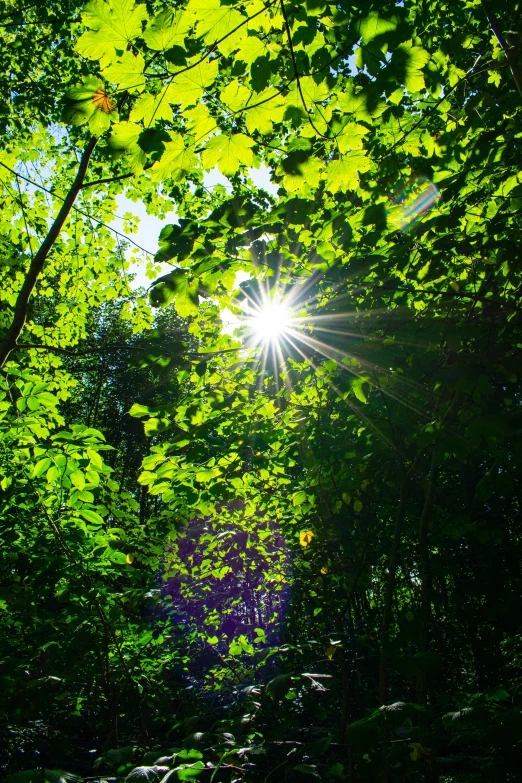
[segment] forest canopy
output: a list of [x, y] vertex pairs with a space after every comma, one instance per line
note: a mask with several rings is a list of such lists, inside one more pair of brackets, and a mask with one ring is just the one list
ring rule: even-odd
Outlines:
[[[45, 0], [1, 0], [0, 5], [0, 556], [0, 772], [11, 783], [122, 783], [326, 781], [357, 783], [462, 783], [519, 780], [522, 757], [521, 515], [522, 201], [522, 3], [518, 0], [268, 0]], [[146, 246], [136, 242], [139, 213], [163, 227]]]

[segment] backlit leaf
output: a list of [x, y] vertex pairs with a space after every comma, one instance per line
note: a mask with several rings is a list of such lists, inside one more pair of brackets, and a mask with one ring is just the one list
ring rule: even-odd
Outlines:
[[301, 545], [305, 548], [310, 544], [315, 534], [312, 530], [304, 530], [300, 532], [299, 537], [299, 541]]
[[114, 63], [104, 69], [103, 74], [107, 80], [117, 85], [120, 90], [126, 90], [130, 92], [141, 92], [145, 86], [145, 78], [143, 74], [145, 63], [141, 54], [134, 55], [131, 52], [125, 51], [120, 61]]
[[240, 166], [251, 166], [253, 162], [253, 154], [251, 148], [254, 144], [253, 140], [243, 134], [235, 134], [230, 136], [221, 134], [210, 139], [207, 143], [202, 158], [204, 167], [210, 169], [217, 165], [220, 171], [226, 176], [232, 176], [239, 170]]
[[94, 0], [86, 5], [82, 14], [82, 20], [85, 25], [90, 28], [90, 32], [85, 32], [79, 39], [76, 46], [78, 52], [88, 59], [100, 60], [104, 63], [110, 62], [117, 54], [121, 57], [126, 50], [129, 43], [141, 34], [143, 21], [147, 19], [147, 12], [144, 4], [137, 4], [132, 0], [111, 0], [110, 4], [103, 0]]
[[175, 45], [183, 46], [185, 37], [195, 23], [196, 18], [194, 14], [186, 11], [177, 11], [165, 10], [159, 12], [156, 16], [151, 19], [143, 35], [145, 42], [149, 48], [158, 51], [164, 51]]

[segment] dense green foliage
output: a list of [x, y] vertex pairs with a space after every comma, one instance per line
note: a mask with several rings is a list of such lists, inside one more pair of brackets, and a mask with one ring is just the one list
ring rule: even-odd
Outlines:
[[[519, 780], [522, 759], [520, 594], [522, 589], [521, 469], [522, 231], [522, 78], [518, 62], [522, 5], [518, 0], [406, 0], [399, 2], [260, 0], [102, 0], [35, 3], [4, 0], [0, 7], [4, 45], [0, 53], [0, 607], [4, 632], [0, 640], [2, 772], [14, 783], [123, 779], [136, 783], [199, 779], [219, 783], [318, 779], [369, 783]], [[264, 298], [288, 303], [292, 322], [280, 340], [259, 344], [244, 324], [230, 336], [220, 319]], [[112, 227], [122, 194], [165, 222], [156, 256], [132, 242], [137, 218], [127, 212], [124, 235]], [[151, 282], [149, 292], [134, 284], [135, 263], [142, 263]], [[259, 166], [269, 175], [276, 196], [255, 185]], [[209, 187], [207, 173], [216, 167], [230, 185]]]

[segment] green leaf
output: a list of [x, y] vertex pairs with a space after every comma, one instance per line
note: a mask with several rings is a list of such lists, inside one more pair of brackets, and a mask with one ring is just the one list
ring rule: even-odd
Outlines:
[[368, 121], [381, 115], [387, 108], [386, 104], [375, 91], [372, 87], [367, 87], [362, 90], [356, 87], [352, 81], [348, 81], [346, 85], [345, 92], [338, 94], [337, 104], [341, 111], [354, 115], [354, 119], [364, 121]]
[[203, 166], [208, 169], [212, 169], [216, 165], [225, 176], [233, 176], [239, 170], [240, 166], [251, 166], [253, 163], [253, 153], [251, 149], [255, 142], [247, 136], [243, 134], [235, 134], [231, 136], [221, 134], [212, 138], [207, 142], [206, 147], [203, 153]]
[[194, 24], [196, 19], [195, 14], [185, 11], [177, 11], [165, 10], [158, 13], [149, 23], [143, 36], [145, 42], [149, 48], [158, 51], [164, 51], [174, 46], [184, 46], [184, 41], [187, 34]]
[[82, 16], [83, 23], [90, 28], [91, 32], [85, 32], [79, 39], [76, 45], [77, 52], [87, 59], [101, 60], [104, 64], [114, 59], [116, 55], [122, 56], [131, 42], [142, 33], [142, 24], [148, 17], [145, 4], [136, 5], [134, 0], [111, 0], [110, 4], [101, 0], [94, 0], [85, 6]]
[[128, 158], [128, 164], [131, 172], [137, 172], [142, 170], [146, 162], [146, 155], [139, 145], [138, 140], [142, 132], [142, 128], [137, 124], [130, 122], [121, 122], [112, 126], [111, 133], [108, 139], [108, 147], [117, 155], [125, 154]]
[[366, 404], [368, 401], [363, 389], [363, 383], [365, 382], [363, 378], [355, 377], [351, 383], [351, 387], [357, 399], [361, 402]]
[[307, 493], [303, 491], [299, 491], [293, 494], [292, 501], [293, 506], [298, 506], [303, 504], [307, 502]]
[[244, 62], [250, 67], [259, 57], [263, 57], [269, 53], [267, 45], [262, 39], [255, 35], [251, 35], [244, 38], [239, 44], [239, 48], [235, 56], [235, 58]]
[[180, 290], [175, 299], [175, 306], [178, 313], [183, 319], [198, 314], [198, 309], [199, 301], [198, 290], [199, 286], [198, 281], [192, 281], [185, 280], [180, 289]]
[[249, 109], [244, 113], [246, 126], [250, 133], [258, 132], [264, 135], [272, 134], [273, 128], [273, 123], [282, 122], [287, 105], [285, 101], [277, 92], [268, 89], [260, 93], [249, 103], [257, 104], [261, 104]]
[[126, 90], [131, 93], [140, 92], [144, 89], [146, 81], [144, 76], [145, 62], [141, 54], [135, 55], [128, 51], [125, 51], [121, 60], [105, 68], [103, 72], [104, 77], [109, 81], [117, 85], [120, 90]]
[[[286, 99], [287, 105], [293, 105], [299, 108], [303, 107], [302, 97], [304, 99], [307, 109], [312, 105], [323, 101], [330, 96], [331, 92], [326, 81], [316, 82], [314, 78], [309, 76], [305, 76], [300, 79], [299, 87], [296, 82], [292, 86], [291, 90]], [[321, 116], [319, 111], [319, 117]]]
[[159, 278], [152, 283], [149, 295], [152, 306], [157, 307], [165, 307], [173, 301], [176, 295], [186, 288], [186, 273], [177, 270]]
[[86, 508], [79, 510], [79, 514], [88, 522], [94, 525], [99, 526], [104, 525], [104, 520], [102, 516], [96, 512], [92, 510]]
[[148, 415], [150, 415], [150, 409], [147, 407], [137, 403], [132, 405], [129, 411], [129, 415], [138, 418]]
[[129, 118], [132, 123], [142, 121], [145, 128], [147, 128], [162, 120], [173, 121], [172, 109], [169, 102], [169, 93], [170, 87], [166, 86], [156, 95], [146, 92], [139, 97], [133, 106]]
[[276, 677], [268, 682], [266, 686], [266, 692], [271, 698], [277, 701], [284, 698], [292, 686], [292, 674], [284, 674]]
[[328, 164], [326, 172], [326, 189], [333, 193], [340, 191], [353, 190], [357, 189], [359, 182], [359, 173], [367, 171], [372, 167], [372, 160], [363, 152], [352, 152], [345, 155], [338, 160], [335, 160]]
[[205, 43], [212, 44], [221, 39], [229, 35], [238, 25], [245, 21], [245, 17], [232, 6], [220, 3], [220, 0], [189, 0], [187, 7], [187, 11], [194, 14], [197, 19], [196, 35], [202, 36]]
[[210, 61], [206, 60], [194, 67], [190, 70], [175, 77], [171, 84], [167, 88], [168, 92], [167, 97], [170, 102], [174, 104], [179, 104], [183, 107], [197, 104], [203, 96], [206, 90], [216, 79], [218, 71], [218, 63], [215, 59]]
[[198, 163], [198, 158], [195, 153], [186, 147], [182, 136], [171, 131], [169, 132], [170, 140], [163, 145], [165, 149], [159, 161], [154, 164], [152, 171], [152, 177], [154, 181], [162, 181], [168, 179], [177, 182], [185, 178], [187, 174], [194, 170]]
[[247, 105], [252, 94], [250, 90], [236, 79], [231, 81], [220, 93], [220, 101], [229, 109], [234, 112], [246, 106]]
[[422, 48], [413, 45], [412, 41], [408, 41], [399, 45], [393, 53], [391, 60], [391, 65], [392, 69], [397, 75], [399, 79], [410, 92], [417, 92], [423, 90], [425, 86], [424, 76], [421, 69], [426, 65], [430, 58], [429, 53]]
[[93, 467], [99, 470], [103, 470], [103, 460], [100, 454], [92, 449], [87, 449], [87, 455], [91, 463], [92, 467]]
[[177, 772], [179, 780], [186, 781], [195, 780], [205, 768], [205, 764], [201, 761], [198, 761], [193, 764], [177, 768]]
[[78, 470], [74, 470], [73, 472], [69, 474], [69, 478], [72, 484], [78, 489], [83, 490], [85, 483], [85, 477], [82, 471]]
[[111, 120], [109, 115], [100, 111], [95, 111], [89, 118], [88, 122], [89, 128], [93, 136], [98, 137], [110, 128]]
[[41, 476], [48, 470], [52, 463], [50, 458], [45, 457], [45, 458], [40, 459], [33, 469], [33, 476], [37, 478]]
[[397, 19], [387, 19], [379, 15], [378, 11], [372, 11], [359, 23], [359, 29], [363, 42], [367, 43], [377, 37], [389, 32], [394, 31], [397, 27]]

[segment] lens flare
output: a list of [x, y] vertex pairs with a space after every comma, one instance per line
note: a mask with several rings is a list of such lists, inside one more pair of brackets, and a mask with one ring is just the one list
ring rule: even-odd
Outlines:
[[440, 197], [440, 193], [437, 187], [426, 177], [417, 177], [401, 188], [396, 192], [392, 207], [388, 212], [388, 223], [402, 231], [407, 230], [425, 213], [434, 207]]

